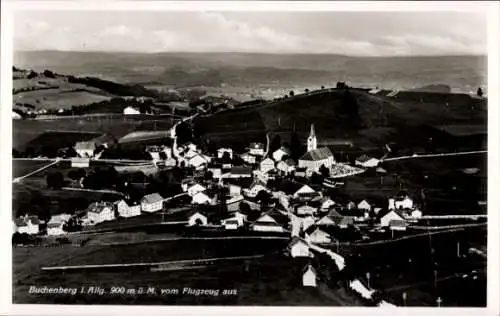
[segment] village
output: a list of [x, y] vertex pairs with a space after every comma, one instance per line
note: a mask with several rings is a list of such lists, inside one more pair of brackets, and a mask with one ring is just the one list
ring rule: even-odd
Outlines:
[[[161, 169], [176, 167], [193, 171], [181, 181], [182, 192], [171, 196], [163, 196], [158, 193], [148, 194], [135, 201], [125, 198], [114, 201], [95, 201], [85, 209], [70, 213], [52, 215], [46, 223], [29, 213], [14, 220], [14, 233], [18, 235], [46, 236], [49, 240], [67, 240], [63, 237], [96, 232], [104, 225], [113, 232], [113, 222], [128, 223], [133, 227], [133, 221], [142, 218], [150, 218], [151, 214], [161, 214], [161, 222], [156, 216], [150, 224], [180, 224], [191, 230], [216, 229], [221, 236], [251, 235], [256, 236], [281, 236], [290, 238], [289, 253], [291, 257], [314, 257], [313, 251], [327, 254], [341, 271], [345, 265], [344, 258], [338, 252], [339, 245], [347, 245], [394, 238], [403, 236], [408, 226], [418, 222], [423, 215], [418, 205], [406, 191], [395, 192], [383, 203], [376, 204], [365, 199], [357, 201], [339, 202], [334, 195], [328, 193], [331, 188], [342, 185], [342, 178], [360, 174], [370, 169], [379, 168], [380, 160], [363, 154], [356, 159], [355, 166], [337, 162], [329, 148], [317, 146], [318, 142], [314, 127], [311, 125], [306, 152], [296, 161], [290, 158], [290, 149], [283, 146], [269, 153], [269, 144], [250, 143], [246, 152], [239, 154], [229, 147], [217, 149], [217, 156], [212, 157], [204, 153], [192, 142], [178, 146], [175, 127], [171, 131], [173, 146], [147, 146], [146, 150], [151, 156], [153, 165]], [[72, 159], [72, 167], [88, 167], [90, 160], [99, 160], [99, 154], [95, 150], [96, 144], [91, 142], [81, 142], [74, 145], [79, 157]], [[304, 269], [303, 286], [317, 287], [317, 268], [309, 263]], [[371, 299], [374, 291], [356, 279], [349, 284], [366, 299]], [[236, 160], [244, 163], [234, 164]], [[337, 248], [337, 253], [331, 250]]]

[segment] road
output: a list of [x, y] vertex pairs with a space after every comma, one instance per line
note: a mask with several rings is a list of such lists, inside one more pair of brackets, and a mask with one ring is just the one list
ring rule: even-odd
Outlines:
[[450, 153], [430, 154], [419, 154], [415, 153], [414, 155], [409, 156], [405, 156], [390, 158], [381, 159], [380, 162], [394, 161], [401, 160], [411, 159], [424, 158], [438, 157], [455, 156], [463, 155], [476, 154], [481, 154], [489, 152], [487, 150], [483, 150], [481, 151], [474, 151], [462, 152]]
[[17, 178], [13, 179], [12, 183], [17, 183], [26, 178], [44, 170], [58, 163], [61, 159], [57, 158], [54, 159], [53, 162], [40, 168], [25, 175]]

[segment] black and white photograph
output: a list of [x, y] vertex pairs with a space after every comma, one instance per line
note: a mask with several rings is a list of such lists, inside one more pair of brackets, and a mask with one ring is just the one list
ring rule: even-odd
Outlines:
[[376, 11], [359, 5], [354, 9], [311, 3], [282, 2], [258, 9], [255, 2], [189, 6], [157, 1], [158, 9], [113, 0], [102, 6], [61, 1], [62, 7], [43, 6], [43, 1], [32, 7], [13, 4], [9, 15], [11, 64], [2, 64], [2, 73], [8, 72], [8, 84], [2, 80], [2, 111], [12, 140], [5, 180], [11, 191], [3, 200], [3, 223], [10, 254], [12, 305], [234, 306], [422, 308], [486, 308], [495, 303], [488, 294], [489, 282], [498, 282], [498, 266], [488, 266], [492, 241], [498, 250], [498, 241], [489, 231], [492, 213], [488, 182], [498, 172], [488, 167], [493, 144], [488, 136], [489, 109], [489, 91], [499, 87], [488, 83], [489, 52], [489, 11], [498, 7], [498, 3], [481, 3], [461, 9], [459, 3], [440, 3], [438, 8], [420, 6], [418, 10], [377, 6]]

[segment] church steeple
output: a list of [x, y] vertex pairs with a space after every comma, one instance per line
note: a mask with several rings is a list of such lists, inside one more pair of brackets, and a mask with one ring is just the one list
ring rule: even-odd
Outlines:
[[310, 134], [307, 141], [307, 150], [310, 151], [317, 149], [317, 139], [315, 133], [314, 124], [311, 124], [311, 129]]

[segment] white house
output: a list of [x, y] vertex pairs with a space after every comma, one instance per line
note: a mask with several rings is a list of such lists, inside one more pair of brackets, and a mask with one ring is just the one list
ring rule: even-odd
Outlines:
[[143, 212], [147, 212], [149, 213], [156, 212], [162, 209], [163, 209], [163, 202], [164, 200], [162, 196], [157, 193], [153, 193], [145, 196], [141, 199], [141, 208]]
[[383, 227], [388, 227], [391, 220], [399, 220], [404, 221], [405, 219], [403, 215], [400, 211], [396, 210], [392, 209], [394, 210], [390, 210], [388, 213], [381, 217], [380, 221], [380, 225]]
[[264, 154], [264, 144], [260, 143], [252, 142], [254, 143], [250, 143], [249, 152], [251, 155], [258, 156], [263, 156]]
[[261, 160], [260, 166], [260, 170], [265, 173], [266, 173], [274, 169], [275, 167], [275, 163], [271, 158], [267, 158], [262, 161]]
[[202, 192], [206, 190], [206, 187], [200, 184], [196, 183], [197, 184], [192, 185], [187, 189], [188, 195], [192, 197], [193, 196], [200, 192]]
[[47, 226], [47, 235], [52, 236], [56, 236], [66, 234], [66, 230], [65, 232], [63, 228], [65, 224], [66, 223], [48, 223]]
[[139, 110], [139, 109], [136, 108], [131, 106], [126, 107], [123, 111], [123, 114], [128, 115], [134, 115], [141, 114]]
[[279, 170], [283, 173], [285, 174], [289, 174], [295, 171], [296, 166], [296, 162], [292, 159], [288, 158], [290, 159], [283, 160], [278, 163], [276, 167]]
[[216, 197], [212, 194], [209, 193], [205, 191], [201, 192], [199, 192], [192, 197], [192, 204], [206, 204], [215, 205], [216, 203]]
[[373, 168], [378, 166], [379, 162], [379, 160], [375, 158], [367, 156], [368, 155], [362, 155], [355, 160], [355, 165], [360, 166], [366, 168]]
[[202, 154], [197, 154], [187, 159], [187, 165], [193, 167], [197, 169], [201, 169], [207, 164], [210, 162], [210, 158], [209, 157]]
[[296, 208], [296, 214], [299, 215], [313, 215], [317, 210], [317, 208], [307, 205], [302, 205]]
[[108, 202], [95, 202], [91, 203], [87, 210], [86, 220], [85, 221], [89, 224], [94, 225], [106, 221], [110, 221], [115, 219], [115, 214], [114, 209], [112, 204]]
[[238, 221], [233, 219], [229, 219], [224, 221], [223, 225], [226, 230], [236, 230], [241, 226], [238, 223]]
[[225, 152], [227, 152], [228, 153], [230, 158], [233, 159], [233, 150], [230, 148], [221, 148], [217, 150], [217, 156], [218, 158], [222, 158]]
[[313, 266], [309, 264], [305, 270], [303, 274], [303, 279], [302, 277], [304, 287], [316, 287], [317, 285], [317, 273]]
[[331, 207], [335, 206], [336, 203], [329, 197], [325, 198], [327, 199], [324, 199], [321, 205], [321, 210], [325, 211], [330, 209]]
[[394, 219], [389, 222], [389, 227], [391, 230], [404, 231], [405, 231], [408, 224], [407, 223], [405, 220], [398, 220]]
[[17, 232], [20, 233], [24, 233], [32, 235], [33, 234], [38, 234], [39, 232], [39, 227], [40, 221], [37, 216], [23, 216], [25, 217], [20, 217], [15, 220], [15, 223], [17, 227]]
[[361, 201], [357, 206], [357, 207], [359, 210], [363, 210], [370, 211], [371, 209], [371, 205], [365, 200]]
[[278, 162], [282, 160], [283, 158], [291, 155], [291, 153], [289, 149], [285, 147], [281, 147], [272, 153], [272, 156], [274, 160]]
[[314, 243], [320, 243], [318, 244], [326, 243], [330, 243], [331, 241], [330, 235], [319, 228], [317, 228], [310, 234], [306, 234], [306, 239], [311, 242]]
[[203, 214], [197, 211], [195, 212], [189, 216], [188, 221], [188, 226], [206, 226], [208, 223], [208, 218]]
[[295, 258], [298, 257], [309, 257], [311, 256], [310, 252], [309, 245], [306, 241], [300, 238], [296, 237], [294, 237], [289, 245], [289, 249], [291, 257]]
[[261, 222], [257, 221], [251, 225], [251, 229], [254, 231], [263, 232], [280, 232], [280, 233], [285, 231], [283, 227], [277, 223], [275, 222]]
[[309, 186], [307, 185], [303, 185], [302, 187], [293, 194], [293, 198], [305, 197], [309, 197], [317, 194], [316, 191]]
[[73, 157], [75, 158], [71, 158], [71, 167], [74, 168], [88, 168], [90, 164], [90, 159], [88, 158]]
[[263, 185], [259, 183], [254, 183], [249, 189], [245, 190], [244, 191], [245, 194], [250, 197], [256, 197], [259, 192], [263, 190], [267, 192], [269, 192], [269, 189]]
[[305, 231], [310, 227], [315, 224], [316, 221], [314, 217], [310, 216], [303, 218], [301, 222], [301, 226], [303, 231]]
[[248, 152], [243, 154], [242, 153], [241, 158], [242, 160], [249, 164], [255, 164], [257, 160], [255, 155], [251, 154]]
[[114, 205], [117, 211], [121, 217], [132, 217], [136, 216], [141, 215], [141, 204], [137, 203], [130, 205], [125, 201], [123, 200], [119, 200], [114, 203]]
[[236, 196], [241, 195], [242, 188], [241, 187], [241, 186], [233, 184], [230, 184], [229, 187], [229, 194], [232, 196]]
[[392, 210], [393, 209], [412, 209], [413, 207], [413, 201], [410, 197], [407, 196], [403, 197], [389, 198], [389, 204], [388, 209]]

